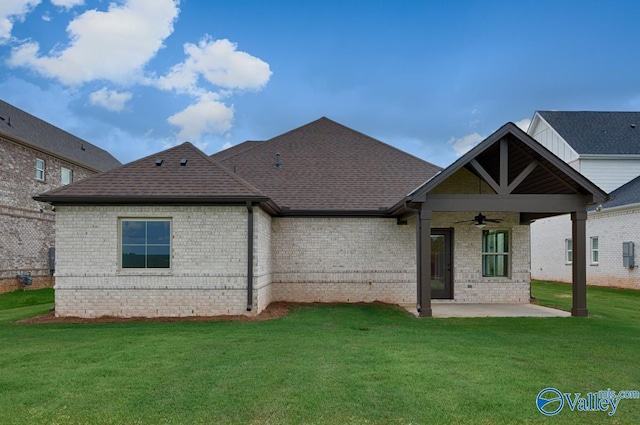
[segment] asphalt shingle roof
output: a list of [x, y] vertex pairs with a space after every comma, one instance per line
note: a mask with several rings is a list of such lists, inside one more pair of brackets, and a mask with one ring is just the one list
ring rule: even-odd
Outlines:
[[[302, 211], [380, 211], [392, 206], [442, 169], [441, 168], [324, 117], [247, 149], [240, 149], [230, 156], [224, 151], [214, 155], [222, 164], [259, 188], [283, 210]], [[276, 154], [279, 154], [280, 167], [276, 166]]]
[[[202, 201], [246, 198], [255, 199], [266, 198], [259, 190], [235, 175], [188, 142], [146, 157], [109, 171], [50, 191], [35, 198], [45, 201], [59, 202], [81, 200], [91, 203], [102, 201], [109, 202], [127, 201], [144, 203], [151, 200], [155, 202], [163, 200], [169, 203], [176, 200], [184, 201], [193, 200]], [[180, 164], [186, 158], [186, 165]], [[162, 165], [156, 165], [160, 160]]]
[[1, 100], [0, 101], [0, 136], [12, 137], [41, 149], [99, 171], [106, 171], [122, 165], [119, 161], [106, 151], [94, 145], [46, 122]]
[[610, 201], [602, 204], [603, 208], [608, 208], [625, 205], [640, 203], [640, 176], [639, 176], [610, 193], [609, 196]]
[[640, 154], [640, 112], [608, 112], [586, 111], [538, 111], [541, 117], [551, 125], [578, 154], [606, 155], [625, 154]]

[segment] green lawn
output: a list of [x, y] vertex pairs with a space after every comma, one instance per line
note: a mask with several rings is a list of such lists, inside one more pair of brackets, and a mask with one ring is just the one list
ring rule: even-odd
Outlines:
[[[286, 318], [263, 322], [199, 322], [24, 325], [12, 321], [26, 312], [14, 315], [6, 308], [0, 314], [0, 424], [287, 424], [410, 424], [579, 423], [640, 424], [640, 400], [622, 400], [613, 418], [602, 412], [573, 412], [567, 407], [554, 417], [544, 417], [535, 407], [536, 394], [546, 386], [583, 394], [600, 390], [640, 390], [640, 292], [588, 288], [590, 318], [522, 318], [418, 319], [396, 308], [376, 306], [322, 306], [296, 307]], [[570, 307], [570, 285], [535, 283], [532, 291], [541, 304]], [[0, 307], [7, 305], [0, 294]]]

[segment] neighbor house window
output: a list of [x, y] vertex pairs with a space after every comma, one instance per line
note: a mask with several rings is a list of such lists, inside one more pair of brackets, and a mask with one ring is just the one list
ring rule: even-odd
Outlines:
[[509, 230], [483, 230], [482, 237], [482, 273], [484, 277], [507, 277], [509, 274]]
[[44, 181], [45, 177], [45, 161], [41, 159], [36, 159], [35, 168], [35, 176], [37, 180]]
[[566, 239], [565, 242], [565, 260], [567, 264], [571, 264], [573, 261], [573, 248], [572, 239]]
[[132, 268], [139, 269], [162, 268], [170, 268], [171, 262], [171, 221], [164, 219], [121, 219], [121, 267], [124, 269]]
[[69, 169], [62, 167], [61, 170], [61, 184], [63, 185], [67, 185], [71, 183], [72, 183], [73, 177], [73, 173], [71, 169]]
[[599, 258], [599, 246], [598, 237], [591, 237], [590, 241], [591, 251], [591, 264], [598, 264]]

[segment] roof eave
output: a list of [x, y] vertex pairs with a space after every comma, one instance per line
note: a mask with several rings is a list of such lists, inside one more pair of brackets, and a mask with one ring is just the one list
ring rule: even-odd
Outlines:
[[72, 205], [76, 206], [87, 205], [200, 205], [245, 204], [246, 202], [259, 203], [267, 203], [271, 200], [267, 197], [257, 196], [212, 196], [196, 197], [174, 196], [138, 196], [134, 197], [112, 196], [75, 196], [53, 195], [39, 195], [32, 198], [40, 202], [46, 202], [55, 205]]
[[356, 209], [352, 210], [346, 209], [342, 210], [336, 209], [300, 209], [296, 210], [280, 209], [278, 216], [283, 217], [367, 217], [388, 218], [392, 218], [388, 208], [380, 208], [382, 209], [374, 210]]

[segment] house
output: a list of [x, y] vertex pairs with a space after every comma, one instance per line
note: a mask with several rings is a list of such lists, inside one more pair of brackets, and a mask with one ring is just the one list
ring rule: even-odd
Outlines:
[[32, 199], [34, 195], [74, 182], [121, 165], [112, 155], [93, 145], [37, 118], [1, 100], [0, 103], [0, 293], [16, 289], [21, 286], [21, 281], [15, 277], [20, 274], [31, 276], [33, 287], [53, 286], [51, 274], [53, 265], [50, 259], [54, 242], [54, 213], [43, 204]]
[[[640, 273], [635, 265], [634, 251], [628, 251], [631, 245], [640, 242], [640, 183], [638, 179], [640, 173], [640, 112], [605, 112], [537, 111], [528, 130], [529, 134], [609, 194], [610, 200], [592, 208], [588, 211], [587, 230], [588, 244], [586, 248], [589, 265], [587, 269], [587, 284], [640, 289]], [[572, 241], [570, 219], [566, 215], [539, 220], [532, 225], [532, 278], [537, 279], [571, 282], [571, 268], [576, 247]]]
[[[510, 122], [444, 170], [329, 119], [322, 118], [268, 140], [247, 142], [209, 157], [188, 142], [79, 182], [34, 197], [56, 207], [56, 315], [61, 316], [166, 316], [255, 315], [274, 301], [322, 302], [387, 302], [417, 309], [421, 316], [431, 316], [433, 302], [475, 303], [479, 302], [528, 303], [530, 298], [529, 224], [532, 219], [566, 213], [573, 215], [575, 246], [580, 245], [588, 205], [606, 201], [606, 194]], [[585, 258], [577, 255], [573, 265], [574, 315], [586, 315]]]

